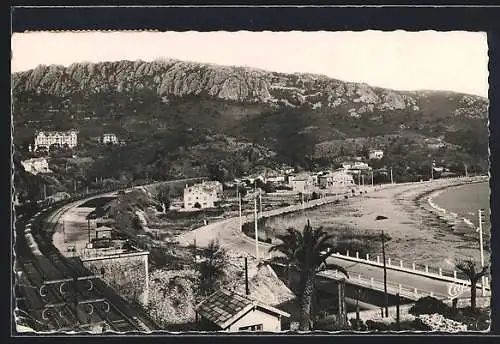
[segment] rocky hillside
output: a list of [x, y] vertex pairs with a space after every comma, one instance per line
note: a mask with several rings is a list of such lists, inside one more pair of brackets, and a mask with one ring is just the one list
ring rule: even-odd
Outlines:
[[336, 80], [322, 75], [302, 74], [285, 74], [241, 67], [231, 67], [187, 62], [175, 60], [163, 60], [151, 62], [135, 61], [106, 62], [97, 64], [87, 63], [73, 64], [66, 68], [62, 66], [39, 66], [32, 70], [13, 75], [13, 89], [17, 92], [33, 92], [39, 94], [48, 94], [63, 97], [69, 97], [79, 92], [91, 93], [118, 92], [135, 92], [145, 89], [152, 90], [167, 102], [169, 97], [182, 97], [190, 95], [207, 95], [224, 100], [270, 104], [275, 106], [343, 109], [351, 116], [356, 118], [383, 111], [403, 110], [412, 112], [425, 111], [450, 111], [453, 115], [471, 118], [486, 118], [488, 104], [486, 99], [475, 96], [445, 92], [424, 91], [420, 92], [401, 92]]
[[[465, 160], [470, 167], [469, 171], [486, 169], [488, 153], [488, 100], [481, 97], [442, 91], [396, 91], [333, 79], [325, 76], [306, 74], [286, 74], [247, 68], [222, 66], [171, 60], [159, 60], [154, 62], [128, 61], [96, 63], [77, 63], [70, 66], [42, 66], [12, 75], [15, 135], [15, 146], [22, 151], [32, 138], [35, 129], [80, 129], [79, 148], [97, 159], [94, 168], [98, 176], [106, 172], [165, 176], [173, 173], [178, 176], [188, 173], [204, 174], [220, 161], [231, 161], [224, 169], [232, 168], [229, 174], [237, 174], [272, 160], [309, 168], [328, 165], [344, 156], [359, 155], [371, 148], [380, 148], [389, 153], [383, 164], [396, 165], [409, 158], [415, 166], [404, 163], [402, 170], [428, 163], [430, 157], [460, 169]], [[127, 142], [127, 147], [106, 151], [89, 149], [89, 137], [112, 131]], [[121, 166], [110, 169], [109, 161], [122, 161]], [[429, 144], [430, 140], [438, 140], [438, 144]]]

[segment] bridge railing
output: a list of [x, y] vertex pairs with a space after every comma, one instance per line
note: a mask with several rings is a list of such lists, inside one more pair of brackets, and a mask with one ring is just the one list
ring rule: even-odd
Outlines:
[[[470, 282], [464, 273], [454, 270], [453, 271], [429, 266], [401, 260], [402, 259], [396, 259], [386, 258], [386, 268], [388, 269], [400, 271], [432, 278], [435, 279], [452, 282], [457, 282], [470, 285]], [[352, 257], [350, 252], [346, 251], [345, 255], [337, 252], [331, 256], [334, 257], [350, 261], [368, 264], [373, 266], [384, 267], [383, 260], [380, 256], [371, 257], [368, 253], [363, 257], [356, 251]], [[485, 289], [490, 290], [487, 282], [485, 288]], [[481, 283], [479, 282], [477, 287], [481, 287]]]
[[[422, 297], [429, 296], [441, 299], [448, 299], [449, 295], [438, 293], [420, 288], [416, 288], [411, 286], [389, 282], [387, 282], [387, 292], [392, 295], [398, 294], [402, 297], [412, 300], [417, 300]], [[345, 279], [346, 283], [357, 285], [379, 291], [384, 292], [384, 282], [373, 278], [368, 278], [360, 274], [353, 274], [349, 279]], [[344, 275], [336, 270], [330, 271], [321, 272], [319, 275], [323, 277], [332, 278], [338, 280], [344, 278]]]

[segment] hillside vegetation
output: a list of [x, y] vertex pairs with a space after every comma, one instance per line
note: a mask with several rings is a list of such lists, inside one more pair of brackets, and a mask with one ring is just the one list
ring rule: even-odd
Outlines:
[[[170, 60], [160, 60], [152, 62], [128, 61], [96, 63], [77, 63], [70, 66], [42, 66], [12, 75], [15, 146], [23, 155], [36, 129], [80, 129], [78, 155], [93, 157], [93, 162], [81, 172], [89, 178], [101, 177], [117, 179], [157, 179], [203, 175], [215, 171], [227, 179], [264, 166], [272, 167], [285, 163], [305, 168], [323, 168], [346, 156], [358, 155], [370, 148], [382, 148], [388, 153], [385, 162], [402, 172], [422, 166], [428, 166], [432, 158], [462, 173], [464, 161], [471, 171], [486, 171], [488, 152], [488, 100], [481, 97], [442, 91], [425, 91], [403, 92], [342, 81], [319, 75], [301, 74], [285, 74], [246, 68], [221, 66]], [[127, 143], [123, 146], [102, 148], [89, 139], [105, 132], [114, 132]], [[439, 139], [442, 145], [438, 150], [425, 142], [427, 138]], [[429, 169], [422, 167], [422, 174]]]

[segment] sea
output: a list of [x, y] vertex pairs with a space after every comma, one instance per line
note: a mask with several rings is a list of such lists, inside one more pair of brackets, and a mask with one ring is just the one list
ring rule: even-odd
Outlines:
[[483, 227], [487, 233], [491, 227], [490, 216], [490, 189], [488, 181], [483, 183], [477, 183], [448, 188], [444, 191], [434, 198], [434, 202], [440, 207], [452, 212], [456, 213], [461, 217], [466, 218], [472, 222], [476, 226], [478, 226], [478, 209], [484, 209], [484, 218]]

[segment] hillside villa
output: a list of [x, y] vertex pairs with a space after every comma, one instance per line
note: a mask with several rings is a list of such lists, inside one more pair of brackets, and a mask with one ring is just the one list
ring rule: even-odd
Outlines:
[[77, 146], [77, 140], [78, 130], [70, 130], [68, 131], [38, 131], [35, 133], [34, 144], [34, 151], [41, 149], [39, 148], [50, 149], [51, 145], [56, 145], [60, 147], [65, 147], [72, 148]]
[[119, 142], [117, 136], [113, 133], [106, 133], [102, 135], [102, 140], [101, 140], [103, 144], [118, 144]]
[[376, 149], [372, 149], [369, 151], [368, 158], [371, 159], [375, 159], [379, 160], [383, 158], [384, 154], [383, 150]]
[[224, 331], [228, 332], [251, 331], [255, 331], [278, 332], [282, 330], [282, 317], [289, 318], [291, 315], [281, 310], [258, 301], [247, 295], [242, 295], [235, 292], [224, 289], [220, 289], [209, 296], [195, 307], [197, 323], [200, 331]]
[[195, 210], [207, 208], [211, 208], [215, 207], [215, 203], [221, 199], [223, 192], [223, 188], [221, 183], [217, 181], [204, 181], [201, 183], [190, 186], [186, 185], [184, 189], [184, 198], [183, 196], [184, 209], [189, 210]]
[[35, 175], [39, 173], [48, 173], [52, 172], [49, 168], [48, 164], [47, 159], [43, 158], [33, 158], [31, 159], [23, 160], [21, 163], [26, 172], [30, 173]]

